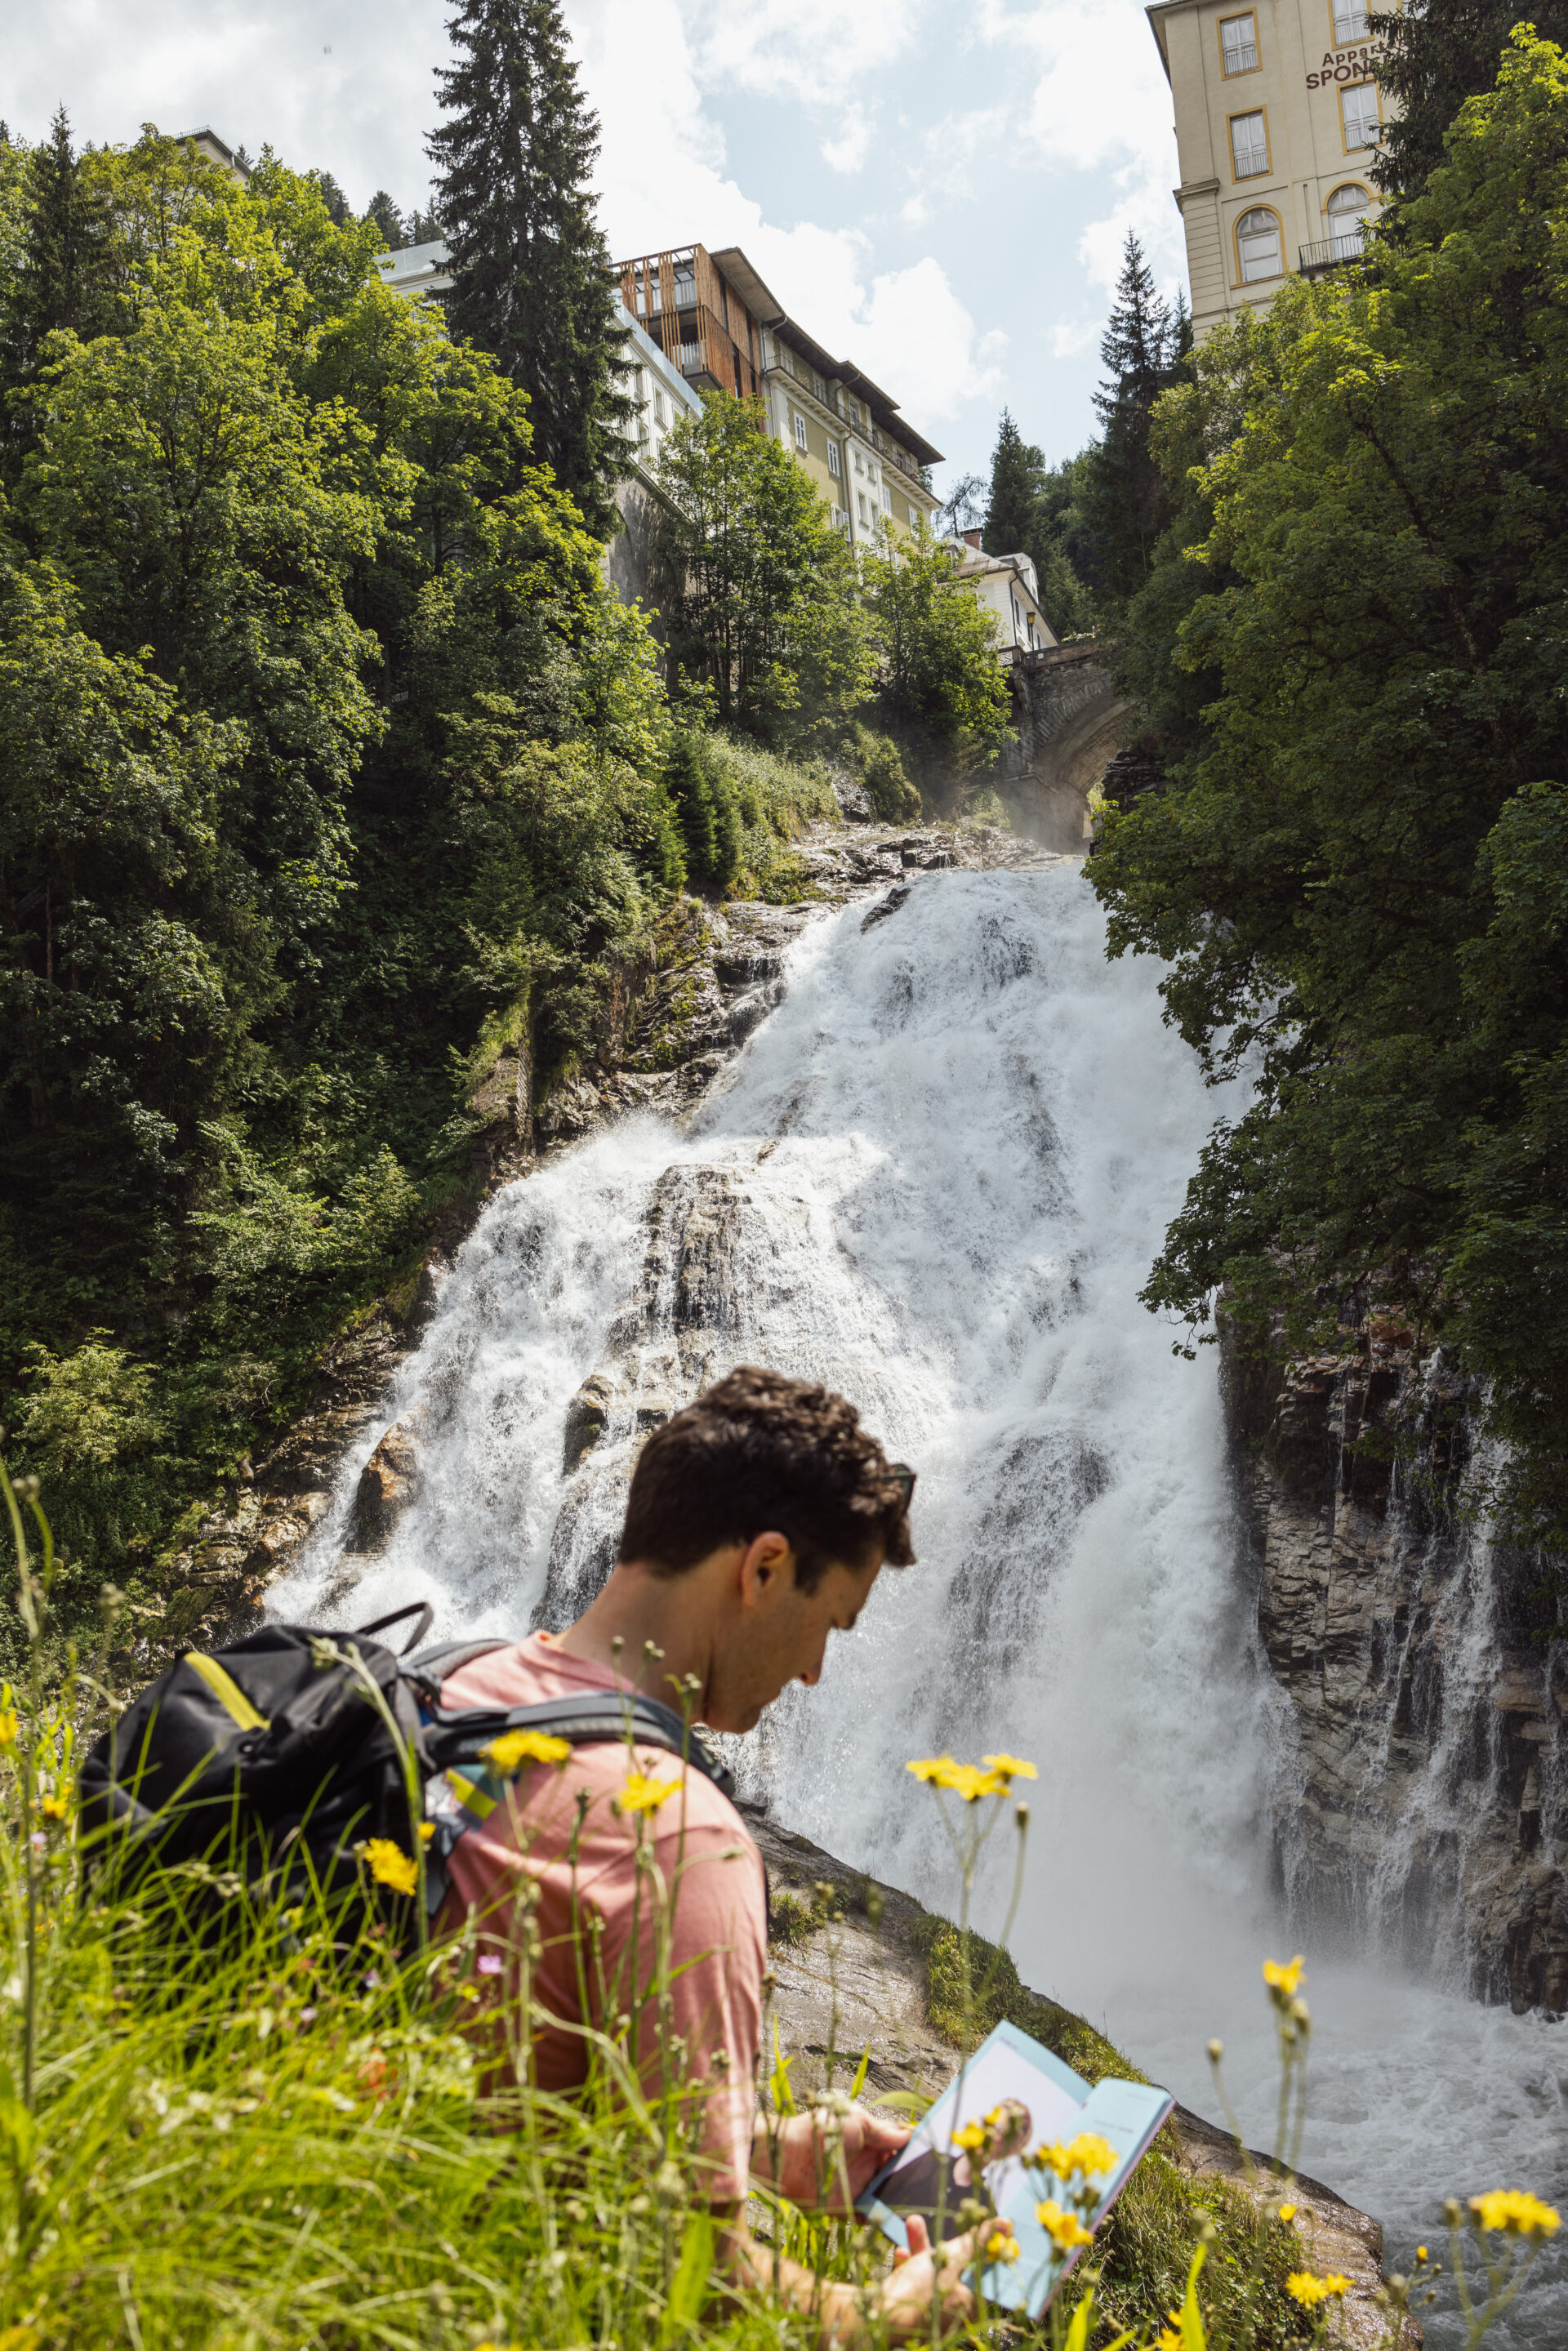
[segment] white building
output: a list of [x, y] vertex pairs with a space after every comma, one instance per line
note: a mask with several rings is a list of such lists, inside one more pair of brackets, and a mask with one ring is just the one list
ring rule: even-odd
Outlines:
[[977, 528], [944, 542], [960, 558], [955, 576], [995, 618], [998, 626], [998, 657], [1007, 665], [1018, 655], [1045, 650], [1058, 643], [1040, 608], [1037, 573], [1032, 559], [1022, 552], [989, 556], [981, 549], [981, 533]]

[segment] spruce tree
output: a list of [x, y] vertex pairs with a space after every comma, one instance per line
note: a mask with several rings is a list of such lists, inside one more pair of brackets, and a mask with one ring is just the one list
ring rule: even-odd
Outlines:
[[31, 152], [29, 202], [15, 290], [14, 316], [7, 322], [8, 371], [25, 375], [36, 363], [43, 339], [54, 329], [69, 329], [86, 340], [108, 329], [112, 313], [110, 229], [107, 205], [72, 145], [68, 114], [62, 103], [55, 115], [48, 141]]
[[409, 239], [402, 218], [391, 194], [384, 190], [378, 190], [370, 201], [365, 218], [376, 225], [384, 241], [382, 249], [388, 253], [402, 249]]
[[1106, 378], [1093, 398], [1103, 431], [1089, 471], [1087, 507], [1095, 542], [1093, 585], [1119, 598], [1134, 593], [1146, 576], [1155, 542], [1168, 519], [1168, 494], [1149, 446], [1150, 413], [1157, 394], [1172, 381], [1184, 332], [1185, 305], [1174, 318], [1158, 291], [1135, 235], [1129, 230], [1114, 303], [1100, 350]]
[[461, 0], [448, 28], [460, 62], [439, 76], [439, 95], [449, 118], [432, 134], [428, 151], [442, 174], [435, 193], [450, 246], [455, 287], [446, 307], [451, 330], [493, 353], [505, 372], [530, 393], [535, 457], [550, 465], [597, 535], [607, 536], [617, 525], [612, 489], [628, 459], [623, 431], [633, 406], [618, 384], [627, 340], [616, 318], [616, 284], [589, 192], [589, 176], [598, 152], [598, 120], [582, 98], [558, 0]]
[[1004, 408], [993, 456], [989, 499], [982, 538], [983, 548], [992, 555], [1030, 550], [1035, 527], [1040, 475], [1044, 467], [1040, 451], [1025, 443], [1009, 412]]
[[329, 214], [334, 225], [343, 227], [348, 225], [352, 216], [347, 196], [333, 173], [323, 169], [310, 171], [306, 176], [315, 183], [319, 191]]

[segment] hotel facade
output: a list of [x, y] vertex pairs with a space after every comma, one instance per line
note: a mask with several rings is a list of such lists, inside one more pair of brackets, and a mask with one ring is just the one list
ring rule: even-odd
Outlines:
[[618, 266], [623, 308], [697, 389], [761, 401], [770, 432], [794, 452], [840, 531], [855, 546], [873, 544], [882, 531], [910, 532], [922, 517], [933, 523], [940, 504], [925, 475], [943, 456], [902, 415], [896, 402], [850, 360], [836, 358], [783, 309], [738, 246], [713, 251], [696, 244], [629, 260]]
[[1382, 132], [1384, 100], [1371, 72], [1376, 49], [1364, 0], [1258, 0], [1242, 8], [1230, 0], [1156, 0], [1146, 10], [1173, 96], [1180, 179], [1174, 194], [1184, 222], [1195, 339], [1245, 308], [1265, 308], [1291, 273], [1314, 275], [1360, 254], [1363, 225], [1380, 209], [1371, 174]]

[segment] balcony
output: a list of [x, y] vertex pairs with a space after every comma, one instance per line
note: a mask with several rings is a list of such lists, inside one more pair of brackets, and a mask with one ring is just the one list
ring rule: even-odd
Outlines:
[[1299, 250], [1299, 267], [1301, 275], [1311, 277], [1335, 266], [1354, 262], [1361, 258], [1364, 250], [1363, 235], [1359, 228], [1351, 232], [1301, 246]]

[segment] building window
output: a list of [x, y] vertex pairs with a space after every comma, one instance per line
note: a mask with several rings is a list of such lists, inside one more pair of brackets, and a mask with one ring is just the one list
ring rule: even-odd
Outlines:
[[1333, 36], [1335, 44], [1340, 46], [1366, 39], [1370, 35], [1365, 0], [1331, 0]]
[[813, 371], [812, 378], [812, 389], [818, 400], [826, 405], [826, 389], [824, 381], [820, 374]]
[[793, 419], [795, 443], [800, 451], [805, 451], [808, 445], [806, 423], [804, 417], [796, 413]]
[[1240, 216], [1236, 230], [1239, 281], [1246, 285], [1282, 275], [1281, 226], [1277, 214], [1270, 209], [1258, 206]]
[[1338, 188], [1330, 195], [1326, 207], [1331, 246], [1331, 258], [1335, 261], [1358, 257], [1363, 252], [1364, 225], [1374, 202], [1364, 187], [1351, 184]]
[[828, 444], [828, 465], [831, 475], [835, 478], [840, 478], [841, 474], [841, 460], [840, 447], [836, 442], [830, 438]]
[[655, 386], [653, 395], [653, 408], [655, 421], [662, 425], [665, 421], [665, 413], [663, 390]]
[[863, 474], [864, 468], [862, 457], [858, 449], [853, 454], [854, 468], [857, 474]]
[[1347, 152], [1377, 145], [1380, 120], [1376, 86], [1370, 81], [1341, 91], [1341, 108], [1344, 146]]
[[1262, 109], [1229, 118], [1233, 163], [1233, 177], [1238, 180], [1268, 174], [1270, 167], [1265, 114]]
[[1227, 78], [1256, 69], [1259, 62], [1255, 16], [1249, 13], [1222, 20], [1219, 26], [1223, 73]]
[[891, 488], [883, 482], [882, 488], [882, 498], [883, 510], [887, 515], [891, 516], [893, 505]]
[[917, 528], [919, 518], [918, 510], [911, 504], [907, 508], [909, 527], [912, 530]]
[[857, 503], [860, 519], [862, 528], [866, 527], [868, 519], [865, 498], [863, 493], [858, 493], [857, 497]]

